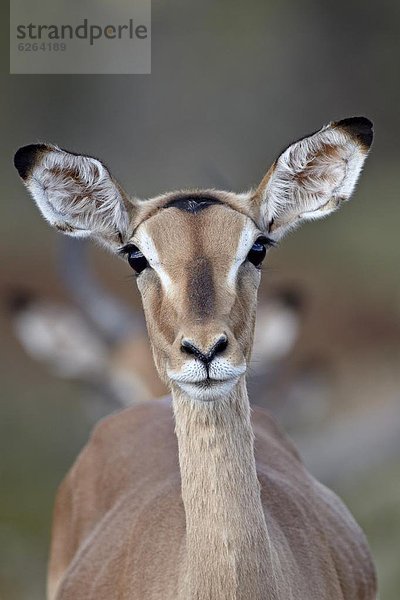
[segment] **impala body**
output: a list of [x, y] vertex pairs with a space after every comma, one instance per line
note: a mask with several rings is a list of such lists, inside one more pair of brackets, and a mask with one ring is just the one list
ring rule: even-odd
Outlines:
[[56, 228], [71, 235], [93, 237], [126, 259], [136, 272], [156, 367], [172, 394], [165, 401], [138, 406], [109, 417], [99, 425], [59, 490], [55, 510], [48, 593], [50, 599], [209, 600], [376, 600], [376, 575], [364, 535], [340, 500], [307, 472], [295, 450], [264, 410], [250, 408], [246, 385], [246, 372], [251, 353], [261, 264], [270, 247], [302, 221], [327, 216], [351, 196], [372, 140], [371, 122], [361, 116], [333, 123], [288, 147], [276, 160], [257, 189], [244, 194], [207, 190], [173, 192], [145, 201], [128, 198], [100, 161], [43, 144], [21, 148], [14, 159], [20, 174], [46, 219]]

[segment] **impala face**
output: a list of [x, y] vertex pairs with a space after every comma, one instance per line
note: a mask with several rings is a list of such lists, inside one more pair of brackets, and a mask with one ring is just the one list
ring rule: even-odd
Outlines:
[[99, 160], [73, 154], [51, 145], [41, 144], [22, 147], [15, 155], [15, 166], [45, 218], [57, 229], [69, 235], [93, 237], [114, 252], [125, 255], [137, 275], [156, 364], [163, 380], [193, 399], [214, 400], [228, 393], [245, 373], [251, 349], [255, 315], [256, 295], [260, 277], [259, 268], [269, 246], [306, 220], [313, 220], [328, 215], [348, 200], [354, 189], [372, 141], [372, 123], [363, 117], [355, 117], [329, 124], [315, 133], [292, 144], [279, 156], [256, 189], [240, 195], [212, 190], [166, 194], [144, 202], [128, 197]]
[[155, 359], [159, 371], [170, 386], [175, 387], [195, 398], [213, 400], [229, 392], [245, 372], [252, 345], [257, 290], [260, 280], [260, 268], [270, 242], [250, 218], [218, 199], [218, 194], [202, 196], [200, 192], [196, 194], [174, 196], [171, 202], [167, 198], [163, 207], [139, 225], [130, 241], [122, 250], [137, 273], [137, 282], [141, 293]]

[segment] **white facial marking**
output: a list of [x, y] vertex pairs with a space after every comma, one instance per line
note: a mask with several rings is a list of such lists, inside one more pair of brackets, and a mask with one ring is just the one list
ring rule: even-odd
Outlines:
[[190, 399], [205, 402], [211, 402], [228, 396], [238, 382], [238, 379], [232, 379], [225, 382], [217, 382], [194, 384], [187, 384], [183, 383], [179, 384], [181, 389]]
[[[205, 381], [207, 378], [207, 371], [204, 364], [199, 359], [190, 359], [185, 362], [183, 366], [179, 371], [167, 370], [168, 377], [178, 383], [197, 383]], [[232, 365], [227, 359], [221, 358], [216, 358], [209, 364], [209, 378], [216, 381], [224, 381], [240, 377], [246, 371], [246, 364], [244, 363], [237, 366]]]
[[174, 382], [187, 394], [192, 398], [205, 401], [211, 401], [226, 395], [230, 392], [237, 383], [241, 375], [245, 374], [246, 368], [246, 364], [244, 363], [237, 366], [232, 365], [229, 361], [221, 357], [215, 359], [210, 363], [208, 371], [208, 378], [205, 365], [200, 361], [196, 359], [192, 359], [185, 362], [183, 366], [179, 371], [167, 370], [168, 377]]
[[226, 380], [236, 378], [238, 378], [245, 373], [246, 369], [246, 363], [241, 364], [236, 366], [232, 365], [229, 361], [221, 357], [213, 359], [209, 366], [209, 378], [217, 380]]
[[160, 262], [159, 256], [153, 240], [147, 233], [143, 227], [135, 237], [135, 241], [147, 260], [151, 268], [155, 270], [161, 281], [163, 287], [167, 294], [172, 291], [172, 281]]
[[245, 226], [241, 233], [238, 244], [235, 258], [230, 269], [228, 273], [227, 282], [230, 287], [234, 287], [238, 270], [245, 259], [253, 243], [255, 231], [255, 225], [250, 221], [248, 221]]

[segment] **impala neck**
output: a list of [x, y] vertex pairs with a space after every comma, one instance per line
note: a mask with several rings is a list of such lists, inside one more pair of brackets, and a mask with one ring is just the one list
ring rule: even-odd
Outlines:
[[213, 402], [199, 402], [175, 393], [173, 397], [182, 484], [182, 496], [185, 510], [187, 538], [185, 573], [185, 588], [182, 592], [182, 598], [188, 599], [215, 600], [268, 600], [276, 597], [273, 590], [268, 594], [267, 580], [273, 581], [273, 566], [269, 538], [260, 497], [260, 488], [256, 472], [252, 427], [250, 421], [250, 410], [246, 387], [243, 380], [229, 397]]

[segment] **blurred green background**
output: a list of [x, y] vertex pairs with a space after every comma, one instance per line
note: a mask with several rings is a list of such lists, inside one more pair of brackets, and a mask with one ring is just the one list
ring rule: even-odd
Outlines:
[[[148, 76], [9, 76], [5, 59], [0, 95], [2, 166], [1, 237], [1, 365], [2, 373], [0, 415], [1, 466], [0, 529], [0, 597], [5, 600], [34, 600], [43, 598], [52, 506], [56, 488], [86, 439], [94, 421], [106, 409], [88, 410], [87, 392], [79, 385], [56, 378], [26, 356], [15, 339], [6, 301], [14, 289], [27, 288], [39, 296], [64, 302], [65, 293], [57, 266], [56, 243], [58, 236], [45, 224], [23, 188], [12, 165], [13, 154], [20, 145], [45, 140], [73, 150], [101, 157], [128, 191], [142, 198], [181, 187], [226, 185], [238, 192], [256, 184], [284, 145], [330, 121], [354, 115], [367, 115], [375, 124], [375, 142], [353, 201], [328, 220], [304, 226], [275, 252], [264, 274], [262, 296], [275, 281], [290, 281], [305, 290], [309, 303], [306, 320], [287, 367], [307, 377], [307, 369], [321, 369], [330, 391], [281, 418], [296, 439], [311, 469], [343, 497], [367, 534], [377, 565], [382, 600], [398, 600], [400, 585], [400, 296], [399, 260], [400, 58], [399, 38], [400, 4], [390, 0], [375, 2], [262, 1], [220, 0], [159, 2], [152, 1], [152, 74]], [[116, 295], [137, 306], [139, 299], [127, 266], [93, 248], [92, 265]], [[331, 477], [316, 457], [340, 446], [345, 450]], [[363, 428], [364, 445], [351, 446], [357, 427]], [[3, 15], [3, 56], [7, 57], [7, 15]], [[279, 395], [271, 400], [266, 389], [264, 405], [279, 408]], [[357, 465], [345, 474], [346, 450]], [[322, 418], [316, 416], [325, 402]]]

